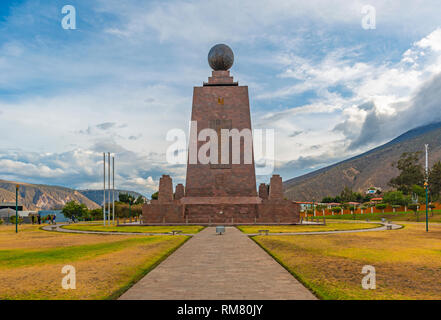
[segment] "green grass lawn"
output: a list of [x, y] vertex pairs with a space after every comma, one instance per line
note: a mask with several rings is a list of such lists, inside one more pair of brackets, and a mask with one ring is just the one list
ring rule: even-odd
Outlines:
[[61, 228], [73, 230], [92, 231], [120, 232], [146, 233], [169, 233], [175, 230], [179, 230], [186, 234], [195, 234], [201, 231], [205, 227], [196, 225], [174, 226], [117, 226], [105, 226], [98, 224], [76, 224], [66, 225]]
[[[387, 220], [398, 221], [412, 221], [416, 222], [417, 220], [415, 213], [412, 211], [406, 211], [408, 212], [384, 213], [376, 213], [356, 214], [355, 216], [350, 214], [339, 215], [327, 215], [326, 219], [356, 220], [367, 220], [365, 219], [374, 220], [381, 220], [381, 218], [386, 218]], [[429, 210], [429, 222], [441, 222], [441, 210], [434, 210], [433, 217]], [[425, 222], [425, 211], [419, 211], [419, 222]]]
[[[441, 299], [441, 280], [439, 276], [441, 271], [441, 225], [433, 225], [430, 232], [426, 232], [423, 224], [404, 224], [404, 228], [391, 231], [382, 231], [317, 235], [312, 236], [300, 235], [253, 236], [252, 238], [290, 272], [321, 299], [341, 299], [345, 300], [362, 299], [370, 300], [381, 299], [432, 299], [437, 300]], [[374, 266], [376, 270], [376, 290], [366, 290], [362, 288], [361, 283], [363, 277], [362, 268], [366, 265]]]
[[[39, 226], [23, 225], [16, 235], [14, 226], [0, 226], [0, 300], [45, 299], [113, 299], [119, 296], [191, 237], [183, 236], [156, 235], [152, 236], [132, 235], [113, 235], [79, 234], [43, 231]], [[64, 290], [61, 286], [61, 280], [64, 276], [61, 272], [64, 265], [72, 265], [76, 271], [76, 290]]]
[[347, 230], [368, 229], [375, 228], [381, 226], [381, 224], [375, 223], [355, 223], [333, 222], [327, 222], [327, 225], [266, 225], [252, 226], [254, 225], [246, 226], [238, 226], [237, 228], [243, 232], [247, 234], [252, 234], [259, 233], [259, 230], [269, 230], [270, 233], [280, 233], [303, 232], [321, 232], [328, 231]]
[[155, 242], [159, 241], [161, 236], [149, 236], [143, 237], [131, 238], [119, 241], [84, 245], [55, 248], [49, 248], [41, 250], [37, 249], [28, 250], [24, 249], [4, 250], [0, 250], [0, 268], [12, 268], [35, 265], [57, 263], [68, 261], [74, 261], [91, 259], [98, 256], [108, 253], [143, 244], [155, 243]]

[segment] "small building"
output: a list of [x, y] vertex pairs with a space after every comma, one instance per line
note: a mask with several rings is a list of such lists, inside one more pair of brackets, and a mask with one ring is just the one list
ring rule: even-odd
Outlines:
[[[0, 219], [4, 221], [5, 225], [9, 223], [11, 217], [16, 215], [16, 213], [15, 206], [12, 210], [10, 207], [6, 208], [0, 209]], [[31, 216], [38, 214], [34, 211], [22, 211], [20, 210], [17, 212], [19, 217], [23, 218], [23, 222], [26, 223], [30, 223], [31, 221]]]
[[368, 195], [372, 195], [381, 193], [382, 191], [383, 190], [379, 187], [371, 187], [367, 189], [365, 193]]
[[375, 197], [377, 198], [373, 198], [369, 201], [372, 203], [379, 203], [383, 201], [383, 198], [381, 197]]
[[312, 209], [313, 202], [299, 201], [295, 201], [293, 202], [299, 205], [300, 205], [300, 212], [304, 212], [309, 209]]
[[[15, 212], [16, 207], [16, 203], [14, 202], [1, 202], [0, 205], [0, 210], [3, 209], [13, 209]], [[23, 211], [23, 207], [24, 208], [22, 204], [18, 203], [18, 211]]]
[[15, 216], [15, 208], [14, 210], [10, 208], [3, 208], [1, 209], [0, 210], [0, 219], [3, 220], [4, 223], [7, 224], [9, 223], [9, 220], [11, 216]]
[[360, 206], [360, 203], [358, 202], [348, 202], [347, 204], [351, 206], [352, 207], [356, 207]]
[[334, 207], [338, 207], [341, 206], [341, 203], [331, 202], [333, 203], [328, 203], [324, 204], [326, 205], [328, 209], [330, 209]]

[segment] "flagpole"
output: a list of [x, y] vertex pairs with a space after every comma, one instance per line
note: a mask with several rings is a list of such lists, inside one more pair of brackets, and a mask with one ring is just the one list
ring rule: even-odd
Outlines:
[[103, 161], [104, 167], [103, 165], [104, 171], [103, 170], [104, 174], [103, 176], [104, 178], [103, 197], [103, 219], [104, 227], [106, 224], [106, 156], [104, 151], [103, 153]]
[[426, 169], [425, 167], [426, 175], [425, 187], [426, 195], [426, 232], [428, 232], [429, 231], [428, 226], [428, 188], [429, 190], [428, 179], [429, 175], [428, 168], [428, 144], [425, 144], [425, 153], [426, 157], [425, 161]]
[[115, 224], [115, 157], [112, 157], [112, 173], [113, 179], [112, 177], [113, 185], [113, 192], [112, 198], [113, 222], [114, 226]]
[[111, 180], [110, 171], [110, 165], [111, 167], [110, 160], [110, 152], [108, 152], [108, 195], [109, 195], [108, 199], [109, 203], [108, 208], [108, 223], [110, 226], [110, 222], [111, 204], [110, 206], [111, 201], [111, 197], [110, 178]]

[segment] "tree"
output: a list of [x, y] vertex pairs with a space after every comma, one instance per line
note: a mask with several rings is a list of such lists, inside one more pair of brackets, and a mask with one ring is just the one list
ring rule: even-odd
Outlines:
[[341, 207], [334, 207], [331, 209], [333, 213], [337, 213], [341, 212]]
[[116, 217], [123, 218], [127, 218], [131, 217], [140, 216], [142, 213], [142, 205], [133, 205], [131, 206], [127, 204], [123, 203], [117, 203], [115, 206], [115, 211]]
[[389, 191], [391, 192], [386, 192], [383, 197], [383, 201], [388, 204], [392, 206], [404, 206], [408, 204], [410, 199], [408, 198], [410, 197], [405, 196], [402, 191]]
[[151, 199], [154, 200], [158, 200], [158, 196], [159, 192], [158, 191], [156, 192], [151, 195]]
[[131, 202], [132, 204], [134, 199], [134, 197], [133, 196], [126, 193], [123, 193], [119, 194], [119, 202], [126, 203], [127, 203], [127, 204]]
[[406, 195], [410, 194], [413, 185], [418, 185], [422, 186], [424, 181], [424, 172], [422, 166], [418, 163], [420, 156], [421, 152], [410, 153], [406, 152], [401, 155], [401, 156], [397, 163], [393, 163], [392, 166], [397, 168], [400, 172], [398, 176], [390, 180], [389, 185], [396, 188], [397, 190], [402, 191]]
[[99, 220], [103, 218], [103, 210], [98, 208], [98, 209], [89, 210], [89, 216], [90, 216], [92, 220]]
[[[17, 216], [13, 215], [8, 219], [10, 219], [10, 223], [12, 224], [16, 224], [16, 217]], [[20, 216], [18, 216], [18, 224], [19, 224], [23, 223], [24, 219]]]
[[360, 193], [356, 192], [353, 192], [353, 190], [345, 186], [346, 187], [342, 190], [340, 195], [341, 201], [346, 202], [361, 202], [363, 201], [363, 197]]
[[134, 204], [136, 205], [140, 204], [144, 204], [145, 203], [144, 198], [144, 197], [140, 195], [135, 201]]
[[322, 203], [332, 203], [334, 199], [332, 197], [326, 196], [328, 197], [324, 197], [321, 202]]
[[425, 191], [424, 187], [417, 185], [413, 185], [412, 188], [412, 193], [418, 197], [419, 198], [425, 198]]
[[437, 161], [432, 167], [429, 173], [429, 178], [428, 176], [429, 182], [429, 190], [433, 200], [438, 200], [440, 196], [441, 190], [441, 161]]
[[74, 201], [68, 201], [62, 210], [63, 215], [67, 218], [70, 219], [75, 219], [73, 218], [79, 219], [87, 215], [88, 210], [85, 204], [79, 204]]

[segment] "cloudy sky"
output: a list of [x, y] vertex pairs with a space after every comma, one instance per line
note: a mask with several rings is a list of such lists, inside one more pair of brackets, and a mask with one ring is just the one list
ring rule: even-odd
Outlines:
[[[206, 55], [213, 44], [224, 42], [235, 52], [235, 62], [231, 72], [240, 85], [249, 85], [253, 128], [274, 128], [276, 135], [276, 172], [288, 179], [330, 164], [377, 146], [412, 128], [441, 120], [441, 8], [439, 0], [370, 0], [210, 1], [135, 1], [100, 0], [66, 1], [10, 0], [0, 2], [0, 179], [60, 185], [76, 188], [101, 188], [102, 152], [109, 151], [116, 154], [116, 186], [141, 192], [148, 195], [155, 191], [161, 174], [170, 174], [176, 183], [185, 181], [185, 166], [166, 164], [165, 153], [170, 143], [165, 139], [167, 131], [174, 128], [188, 129], [192, 99], [192, 87], [201, 85], [211, 74]], [[76, 8], [76, 30], [62, 29], [62, 7], [69, 4]], [[369, 5], [376, 9], [376, 28], [367, 30], [362, 27], [364, 5]], [[266, 181], [269, 177], [259, 176], [258, 181]]]

